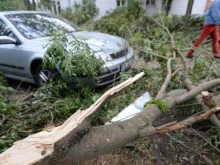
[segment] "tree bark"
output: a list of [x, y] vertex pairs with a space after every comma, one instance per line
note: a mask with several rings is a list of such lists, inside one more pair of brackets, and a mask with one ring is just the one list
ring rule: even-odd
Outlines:
[[172, 2], [174, 0], [168, 0], [165, 10], [167, 16], [168, 15], [171, 8]]
[[36, 1], [34, 0], [32, 0], [32, 10], [36, 11]]
[[145, 74], [142, 72], [134, 77], [129, 79], [115, 87], [114, 87], [106, 92], [92, 105], [86, 110], [80, 110], [70, 117], [65, 123], [58, 127], [56, 127], [50, 130], [44, 131], [34, 135], [28, 137], [21, 141], [16, 142], [12, 147], [2, 154], [0, 156], [0, 164], [3, 165], [9, 165], [7, 164], [13, 165], [20, 164], [24, 165], [35, 164], [55, 164], [59, 162], [67, 153], [70, 148], [80, 141], [85, 134], [90, 130], [90, 123], [91, 117], [94, 113], [105, 101], [111, 97], [114, 93], [119, 91], [135, 81]]
[[[61, 164], [70, 165], [90, 159], [114, 150], [136, 140], [159, 132], [153, 125], [154, 121], [160, 117], [162, 113], [156, 105], [150, 105], [134, 117], [124, 121], [117, 122], [112, 124], [95, 127], [90, 127], [90, 118], [86, 118], [82, 121], [81, 115], [91, 116], [95, 112], [80, 111], [65, 122], [62, 126], [54, 128], [52, 130], [39, 133], [35, 135], [31, 135], [29, 139], [27, 138], [23, 140], [23, 146], [21, 141], [15, 143], [15, 149], [12, 148], [0, 155], [0, 165], [19, 165], [17, 164], [27, 165], [33, 164], [34, 165], [63, 165]], [[164, 99], [169, 109], [170, 109], [179, 104], [193, 98], [203, 91], [220, 84], [220, 79], [216, 79], [205, 83], [188, 92], [185, 90], [179, 90], [176, 92], [168, 93]], [[72, 129], [74, 125], [73, 123], [76, 119], [78, 124], [77, 129]], [[48, 134], [50, 138], [41, 138]], [[67, 124], [70, 129], [66, 129]], [[203, 119], [204, 115], [199, 118]], [[102, 105], [101, 101], [98, 105]], [[217, 111], [212, 110], [213, 113]], [[209, 115], [205, 115], [206, 117], [210, 115], [210, 112]], [[198, 120], [192, 120], [196, 122]], [[61, 139], [58, 142], [57, 139]]]
[[189, 17], [191, 16], [193, 6], [194, 2], [194, 0], [188, 0], [188, 3], [186, 12], [186, 16]]
[[30, 0], [24, 0], [24, 3], [28, 10], [32, 10], [32, 4], [31, 6]]

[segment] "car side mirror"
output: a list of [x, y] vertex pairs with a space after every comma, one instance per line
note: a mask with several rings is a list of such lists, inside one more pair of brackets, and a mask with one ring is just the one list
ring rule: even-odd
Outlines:
[[17, 41], [13, 38], [6, 36], [0, 36], [0, 44], [17, 44]]

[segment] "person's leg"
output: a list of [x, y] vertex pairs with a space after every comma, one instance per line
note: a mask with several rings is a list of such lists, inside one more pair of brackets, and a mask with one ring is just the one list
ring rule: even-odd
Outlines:
[[193, 45], [192, 50], [191, 48], [187, 54], [187, 57], [192, 58], [193, 56], [194, 51], [195, 51], [194, 49], [200, 45], [211, 33], [214, 29], [215, 31], [215, 26], [217, 25], [205, 25], [204, 24], [203, 29], [199, 37]]
[[212, 31], [210, 35], [212, 39], [212, 46], [213, 54], [215, 58], [220, 58], [220, 55], [218, 49], [219, 42], [218, 44], [219, 40], [218, 27], [217, 25], [216, 25], [214, 30]]

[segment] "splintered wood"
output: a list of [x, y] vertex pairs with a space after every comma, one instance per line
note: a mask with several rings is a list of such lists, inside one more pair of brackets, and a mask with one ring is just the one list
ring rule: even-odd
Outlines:
[[[72, 138], [69, 136], [76, 136], [71, 134], [77, 134], [81, 130], [88, 128], [91, 125], [82, 125], [83, 121], [84, 121], [94, 114], [94, 113], [110, 96], [126, 87], [140, 78], [145, 74], [143, 72], [138, 74], [134, 77], [127, 80], [105, 92], [95, 103], [85, 110], [79, 110], [68, 119], [60, 126], [50, 129], [52, 130], [43, 131], [33, 135], [31, 135], [24, 139], [20, 141], [15, 142], [12, 147], [0, 155], [0, 165], [31, 165], [40, 162], [40, 164], [48, 164], [48, 159], [54, 158], [52, 164], [56, 164], [56, 156], [60, 154], [55, 153], [59, 151], [57, 146], [65, 145], [72, 142]], [[71, 139], [71, 141], [67, 141]]]

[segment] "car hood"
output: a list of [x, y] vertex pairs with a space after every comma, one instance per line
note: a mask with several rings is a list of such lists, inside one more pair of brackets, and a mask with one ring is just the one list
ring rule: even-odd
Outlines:
[[[111, 35], [98, 32], [92, 32], [82, 31], [78, 31], [80, 32], [75, 32], [71, 34], [68, 34], [67, 37], [69, 41], [74, 40], [74, 36], [77, 40], [87, 43], [90, 48], [95, 51], [100, 52], [98, 51], [103, 51], [110, 54], [111, 53], [113, 53], [123, 49], [126, 47], [126, 42], [123, 38]], [[46, 48], [45, 47], [50, 41], [50, 39], [53, 37], [47, 37], [43, 38], [32, 40], [32, 44], [40, 46], [42, 51], [42, 47], [44, 47], [44, 50], [43, 48], [44, 52]]]
[[87, 43], [91, 49], [93, 49], [96, 51], [100, 51], [104, 50], [105, 52], [110, 53], [116, 52], [120, 50], [121, 50], [126, 47], [126, 42], [123, 38], [111, 35], [98, 32], [92, 32], [83, 31], [75, 33], [74, 32], [74, 36], [81, 41], [83, 41]]

